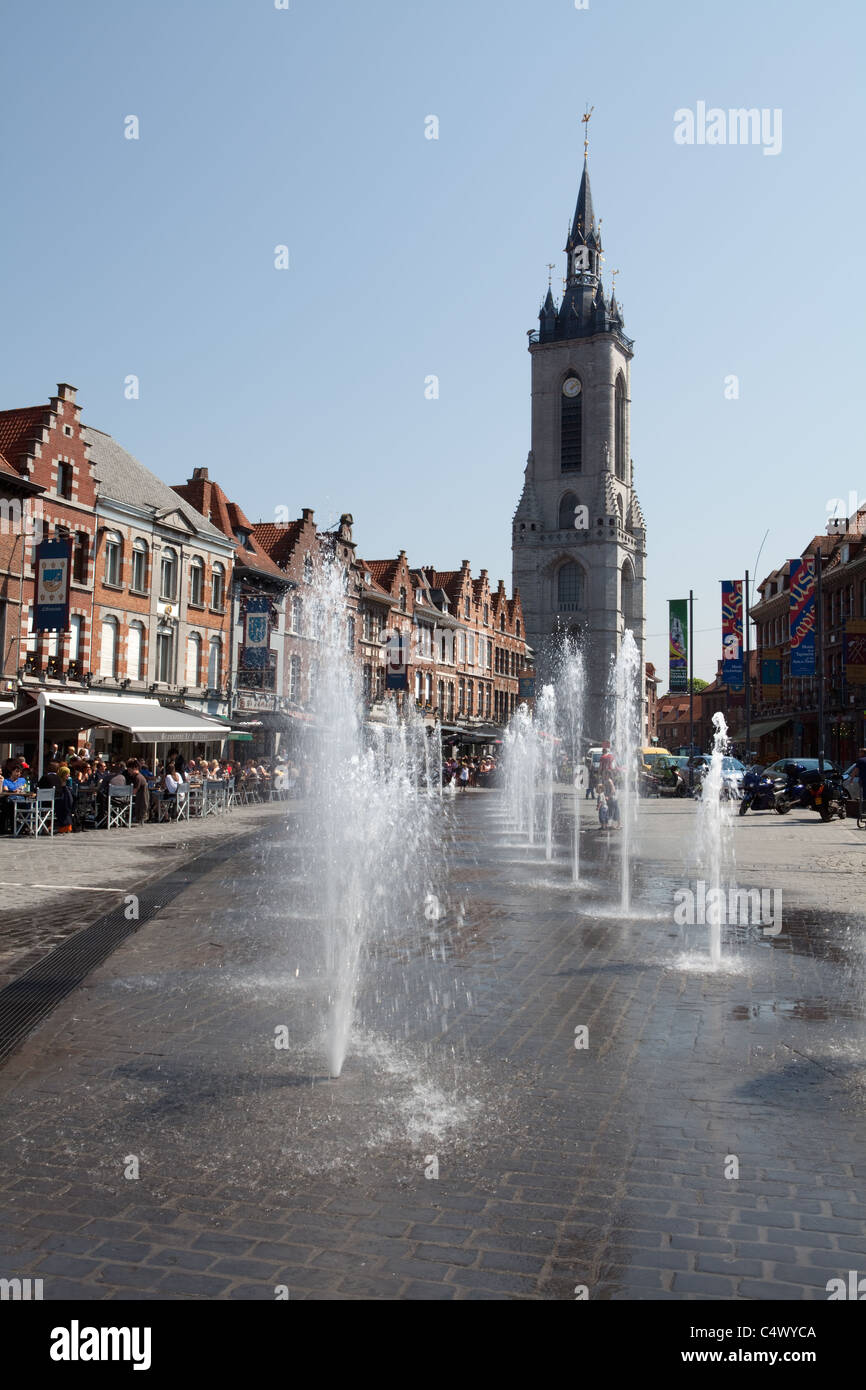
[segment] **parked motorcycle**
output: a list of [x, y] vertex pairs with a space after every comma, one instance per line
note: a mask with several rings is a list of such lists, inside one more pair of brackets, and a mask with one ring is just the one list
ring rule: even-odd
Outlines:
[[817, 811], [825, 822], [836, 816], [843, 820], [847, 814], [846, 801], [842, 776], [835, 769], [807, 770], [799, 764], [789, 764], [786, 783], [780, 794], [775, 808], [781, 815], [796, 807]]
[[775, 808], [779, 814], [785, 814], [794, 808], [813, 809], [813, 805], [811, 793], [805, 781], [806, 771], [801, 764], [789, 763], [786, 768], [785, 780]]
[[838, 772], [830, 771], [821, 772], [817, 770], [805, 773], [805, 783], [811, 802], [812, 808], [818, 811], [823, 821], [828, 822], [835, 816], [845, 820], [847, 813], [846, 800], [842, 776]]
[[743, 797], [738, 812], [742, 816], [750, 810], [772, 810], [780, 812], [780, 801], [783, 794], [784, 780], [761, 772], [756, 769], [750, 769], [743, 776]]

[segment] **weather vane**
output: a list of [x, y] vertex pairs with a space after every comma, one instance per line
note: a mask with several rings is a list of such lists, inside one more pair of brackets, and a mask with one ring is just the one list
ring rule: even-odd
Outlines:
[[552, 286], [552, 272], [555, 267], [556, 269], [555, 263], [547, 263], [547, 267], [549, 271], [549, 288], [553, 287]]
[[612, 291], [611, 289], [612, 298], [615, 297], [615, 282], [616, 276], [620, 273], [619, 269], [611, 271], [612, 283]]
[[588, 124], [594, 110], [594, 106], [588, 108], [585, 113], [581, 118], [581, 122], [585, 124], [584, 149], [584, 156], [586, 161], [588, 154]]

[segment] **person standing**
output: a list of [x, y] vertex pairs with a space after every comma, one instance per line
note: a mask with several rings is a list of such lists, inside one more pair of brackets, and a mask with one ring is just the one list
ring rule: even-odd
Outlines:
[[56, 834], [71, 833], [75, 799], [73, 791], [69, 784], [70, 774], [70, 767], [66, 764], [62, 764], [58, 769], [56, 786], [54, 792], [54, 830]]
[[604, 782], [604, 794], [606, 799], [612, 828], [620, 828], [620, 815], [615, 785], [612, 776], [608, 776]]
[[131, 758], [127, 763], [127, 769], [128, 777], [133, 789], [133, 819], [135, 824], [142, 825], [147, 821], [149, 812], [150, 794], [149, 784], [142, 771], [139, 761]]

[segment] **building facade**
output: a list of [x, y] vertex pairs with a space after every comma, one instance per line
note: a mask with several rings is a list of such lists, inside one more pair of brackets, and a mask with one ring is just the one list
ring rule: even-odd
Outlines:
[[258, 756], [272, 756], [279, 748], [281, 736], [287, 731], [286, 700], [287, 621], [291, 608], [291, 594], [299, 585], [273, 561], [255, 535], [255, 529], [238, 503], [231, 501], [220, 485], [210, 478], [207, 467], [196, 467], [187, 482], [172, 488], [235, 545], [229, 603], [230, 614], [227, 681], [229, 693], [229, 716], [233, 731], [237, 733], [235, 752], [240, 757], [242, 743], [251, 745], [247, 751]]
[[548, 667], [557, 635], [563, 633], [585, 646], [588, 674], [587, 730], [594, 740], [606, 730], [605, 705], [610, 667], [628, 628], [633, 632], [644, 670], [646, 526], [636, 494], [630, 447], [630, 370], [634, 343], [625, 334], [621, 310], [612, 291], [606, 298], [601, 279], [602, 245], [585, 161], [574, 217], [566, 246], [565, 294], [557, 306], [550, 287], [539, 315], [539, 329], [529, 334], [532, 385], [531, 446], [512, 532], [513, 584], [525, 611], [528, 636], [542, 672]]
[[750, 610], [755, 627], [757, 655], [757, 695], [752, 708], [752, 740], [762, 762], [788, 756], [815, 757], [819, 751], [819, 705], [822, 670], [825, 726], [824, 755], [845, 766], [855, 758], [860, 747], [866, 745], [866, 508], [861, 508], [853, 517], [829, 522], [826, 534], [813, 537], [801, 553], [802, 557], [821, 555], [821, 634], [819, 642], [816, 599], [816, 659], [814, 675], [792, 675], [790, 632], [790, 567], [787, 561], [769, 573], [758, 586], [760, 598]]
[[[132, 693], [224, 718], [229, 714], [226, 670], [227, 605], [234, 544], [106, 434], [83, 424], [75, 387], [62, 382], [46, 405], [0, 412], [0, 499], [4, 498], [7, 517], [22, 489], [31, 512], [38, 507], [37, 525], [21, 524], [17, 537], [11, 527], [2, 537], [4, 643], [4, 684], [9, 698], [98, 690], [102, 695]], [[36, 630], [35, 548], [41, 538], [68, 540], [70, 547], [69, 625], [65, 632]]]

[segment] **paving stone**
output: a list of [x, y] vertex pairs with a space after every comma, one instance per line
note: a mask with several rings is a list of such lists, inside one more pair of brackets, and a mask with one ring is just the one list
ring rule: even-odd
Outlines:
[[[854, 1077], [791, 1059], [859, 1024], [852, 1014], [826, 1023], [770, 1009], [753, 1013], [753, 1001], [849, 997], [849, 919], [816, 912], [796, 925], [796, 946], [742, 947], [745, 974], [711, 976], [674, 968], [680, 946], [659, 914], [634, 927], [594, 916], [595, 888], [578, 901], [543, 884], [544, 871], [512, 854], [505, 874], [486, 815], [499, 801], [482, 793], [454, 806], [460, 851], [450, 869], [449, 893], [468, 904], [465, 928], [451, 924], [442, 961], [410, 941], [377, 955], [377, 987], [358, 993], [359, 1021], [370, 1037], [407, 1038], [413, 1080], [437, 1080], [444, 1042], [458, 1112], [464, 1094], [475, 1106], [442, 1141], [410, 1140], [401, 1132], [403, 1110], [417, 1123], [420, 1102], [401, 1072], [351, 1048], [340, 1084], [325, 1082], [312, 1048], [277, 1057], [254, 1046], [287, 1013], [294, 1039], [313, 1038], [321, 1012], [302, 953], [306, 923], [286, 917], [284, 875], [292, 872], [293, 842], [263, 826], [253, 850], [226, 851], [206, 876], [187, 885], [176, 877], [167, 907], [133, 936], [0, 1069], [0, 1246], [18, 1276], [36, 1275], [88, 1298], [267, 1299], [284, 1283], [295, 1301], [569, 1299], [579, 1281], [600, 1301], [823, 1298], [826, 1278], [866, 1262], [866, 1225], [860, 1200], [866, 1165]], [[837, 850], [818, 849], [806, 823], [778, 827], [785, 861], [741, 860], [753, 883], [784, 871], [807, 903], [811, 876], [856, 915], [861, 894], [857, 873], [814, 871]], [[643, 806], [635, 889], [657, 908], [682, 877], [679, 829], [694, 807]], [[604, 1045], [593, 1058], [577, 1058], [568, 1035], [572, 1016], [586, 1016]], [[138, 1152], [147, 1134], [146, 1179], [118, 1182], [118, 1154]], [[306, 992], [262, 988], [297, 953]], [[760, 820], [734, 826], [739, 850], [768, 854]], [[586, 846], [595, 883], [616, 872], [591, 839]], [[727, 1151], [740, 1155], [742, 1179], [726, 1184], [720, 1166]], [[424, 1180], [422, 1159], [438, 1151], [442, 1178]], [[428, 1004], [450, 991], [447, 1030]], [[124, 877], [125, 866], [108, 862], [94, 873]]]
[[215, 1277], [199, 1273], [183, 1272], [177, 1271], [168, 1274], [161, 1278], [156, 1286], [158, 1292], [157, 1297], [167, 1294], [177, 1294], [210, 1299], [218, 1296], [230, 1285], [231, 1279], [224, 1277]]

